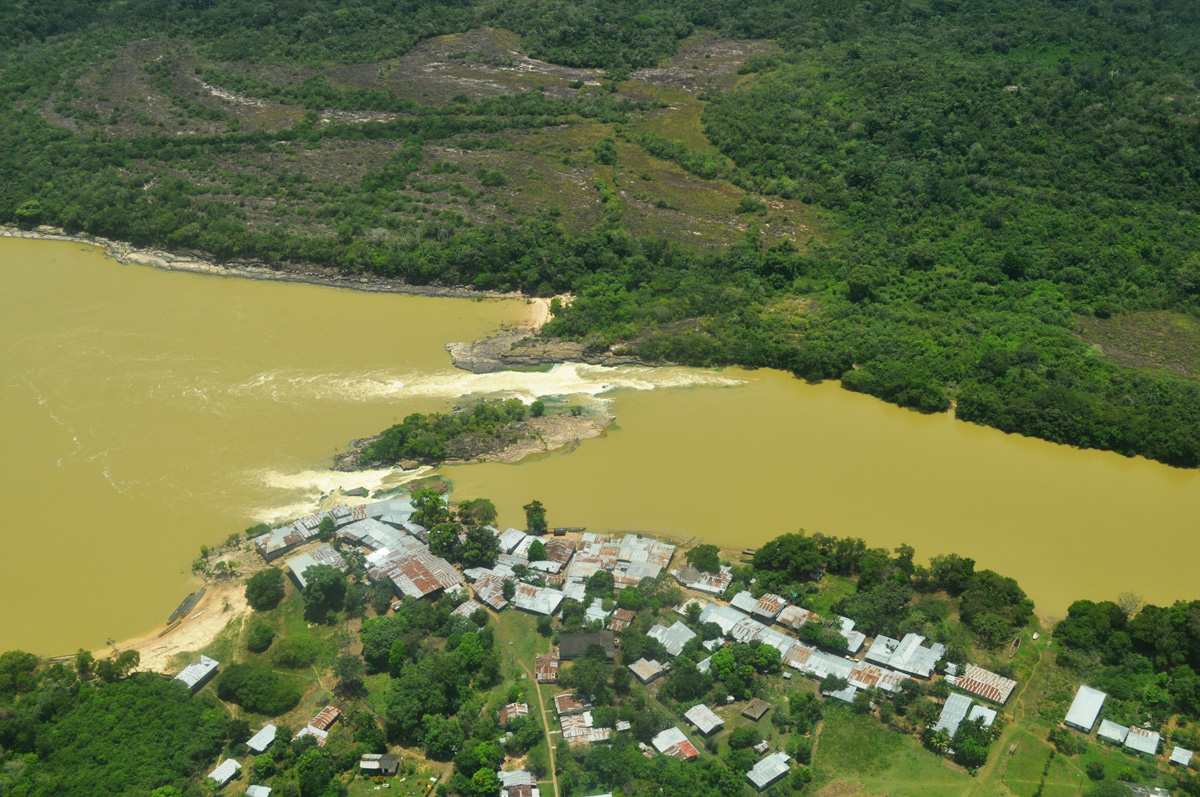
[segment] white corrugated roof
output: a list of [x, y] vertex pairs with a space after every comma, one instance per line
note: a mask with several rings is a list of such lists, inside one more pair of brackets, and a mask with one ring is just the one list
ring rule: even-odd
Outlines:
[[935, 725], [934, 730], [945, 730], [952, 738], [956, 732], [960, 723], [965, 719], [972, 703], [972, 699], [957, 693], [953, 693], [947, 698], [939, 719]]
[[1193, 752], [1177, 746], [1173, 750], [1169, 762], [1185, 766], [1189, 766], [1193, 756]]
[[973, 722], [980, 718], [984, 719], [984, 726], [989, 727], [993, 724], [997, 716], [996, 710], [990, 708], [976, 703], [971, 709], [967, 717], [968, 721]]
[[758, 762], [747, 773], [747, 778], [756, 789], [760, 791], [766, 788], [789, 772], [789, 756], [782, 752], [777, 752], [762, 759]]
[[1136, 727], [1131, 727], [1124, 743], [1124, 747], [1140, 752], [1145, 753], [1152, 756], [1156, 754], [1160, 741], [1160, 735], [1156, 732], [1151, 731]]
[[1123, 744], [1129, 732], [1129, 727], [1104, 719], [1101, 722], [1098, 732], [1098, 737], [1112, 741], [1118, 744]]
[[1081, 684], [1065, 719], [1066, 724], [1071, 725], [1086, 732], [1090, 732], [1105, 701], [1107, 694]]
[[183, 682], [190, 688], [194, 688], [206, 678], [219, 666], [219, 662], [201, 654], [198, 661], [187, 666], [173, 679]]
[[651, 740], [651, 744], [657, 751], [661, 753], [678, 744], [688, 741], [686, 735], [677, 727], [672, 727], [661, 732]]
[[230, 758], [225, 760], [214, 769], [207, 777], [215, 781], [222, 786], [229, 782], [241, 770], [241, 764], [234, 759]]
[[701, 610], [700, 623], [713, 622], [719, 626], [724, 634], [728, 636], [739, 622], [749, 619], [748, 615], [728, 606], [710, 603]]
[[267, 724], [246, 743], [247, 747], [251, 750], [257, 753], [262, 753], [276, 740], [276, 726], [272, 724]]
[[271, 791], [270, 787], [259, 785], [250, 785], [245, 792], [245, 797], [269, 797]]
[[536, 779], [534, 775], [528, 771], [524, 770], [519, 770], [515, 771], [499, 771], [497, 775], [503, 787], [507, 788], [525, 785], [532, 786], [536, 784]]
[[724, 725], [724, 721], [711, 710], [704, 703], [695, 705], [684, 714], [685, 718], [694, 724], [702, 733], [707, 735]]
[[685, 645], [697, 635], [681, 621], [677, 621], [669, 627], [657, 624], [649, 630], [648, 635], [662, 643], [669, 653], [673, 656], [679, 655]]

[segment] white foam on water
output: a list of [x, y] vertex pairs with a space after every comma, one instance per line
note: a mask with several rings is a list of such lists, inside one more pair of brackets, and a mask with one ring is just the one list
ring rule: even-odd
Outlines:
[[450, 400], [466, 396], [490, 396], [519, 399], [526, 404], [545, 396], [568, 396], [599, 397], [622, 389], [643, 390], [688, 387], [725, 387], [744, 384], [744, 380], [731, 378], [712, 371], [675, 367], [658, 368], [610, 367], [564, 362], [542, 372], [504, 371], [481, 375], [451, 369], [430, 374], [418, 373], [398, 374], [380, 371], [349, 375], [327, 374], [301, 374], [278, 371], [263, 372], [230, 390], [235, 393], [263, 392], [281, 403], [316, 399], [360, 403], [418, 398]]
[[335, 490], [345, 491], [361, 487], [371, 492], [387, 487], [394, 487], [421, 478], [434, 469], [426, 466], [407, 471], [397, 468], [384, 468], [349, 472], [328, 470], [307, 470], [291, 473], [268, 469], [253, 472], [252, 477], [267, 487], [288, 492], [293, 499], [287, 503], [254, 510], [251, 514], [254, 521], [271, 523], [304, 515], [313, 511], [322, 495], [327, 495]]

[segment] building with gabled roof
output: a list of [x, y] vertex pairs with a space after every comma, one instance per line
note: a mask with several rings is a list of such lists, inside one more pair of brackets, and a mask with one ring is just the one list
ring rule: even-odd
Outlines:
[[938, 642], [929, 647], [922, 647], [925, 637], [910, 632], [901, 641], [882, 635], [877, 636], [866, 655], [867, 660], [904, 672], [924, 678], [930, 678], [934, 671], [936, 663], [945, 653], [945, 646]]
[[672, 656], [678, 656], [687, 643], [698, 636], [681, 621], [677, 621], [670, 627], [657, 624], [650, 629], [647, 635], [659, 641]]
[[984, 727], [991, 727], [997, 716], [997, 710], [978, 704], [972, 706], [967, 718], [968, 722], [974, 722], [981, 719]]
[[234, 759], [230, 758], [220, 763], [214, 770], [207, 775], [207, 778], [217, 782], [218, 788], [222, 788], [238, 775], [242, 767], [240, 763]]
[[559, 662], [559, 657], [551, 654], [537, 654], [535, 657], [535, 675], [538, 683], [552, 683], [557, 682], [558, 678]]
[[1106, 693], [1101, 692], [1085, 685], [1080, 686], [1065, 719], [1066, 724], [1086, 733], [1090, 733], [1107, 697]]
[[724, 721], [704, 704], [700, 703], [685, 712], [684, 717], [695, 726], [701, 734], [708, 736], [720, 730], [724, 725]]
[[777, 752], [758, 761], [747, 773], [747, 779], [756, 790], [760, 792], [766, 789], [786, 776], [790, 768], [788, 754], [781, 752]]
[[794, 630], [798, 629], [806, 623], [813, 620], [819, 620], [818, 615], [808, 609], [795, 605], [787, 605], [781, 609], [779, 613], [775, 618], [775, 622], [779, 624]]
[[1156, 732], [1137, 727], [1131, 726], [1124, 742], [1125, 748], [1152, 756], [1156, 755], [1160, 742], [1160, 735]]
[[617, 554], [617, 559], [623, 562], [638, 563], [650, 563], [658, 566], [659, 570], [668, 567], [675, 551], [675, 546], [649, 538], [634, 534], [626, 534], [620, 542]]
[[773, 628], [768, 627], [764, 627], [755, 638], [762, 643], [774, 647], [779, 651], [781, 655], [786, 654], [791, 647], [799, 643], [799, 640]]
[[266, 724], [263, 728], [252, 737], [246, 743], [247, 748], [256, 754], [261, 754], [267, 751], [274, 742], [276, 738], [277, 727], [272, 724]]
[[1186, 767], [1190, 767], [1190, 762], [1193, 756], [1193, 752], [1177, 746], [1175, 746], [1169, 758], [1169, 763]]
[[612, 728], [595, 728], [593, 716], [589, 710], [579, 714], [560, 716], [560, 726], [562, 737], [572, 746], [608, 741], [612, 738]]
[[337, 550], [328, 544], [323, 544], [314, 550], [303, 552], [287, 560], [286, 564], [299, 587], [303, 589], [308, 585], [304, 574], [307, 569], [314, 566], [323, 565], [332, 567], [343, 573], [348, 573], [349, 565]]
[[272, 791], [270, 787], [259, 785], [252, 785], [247, 787], [244, 797], [269, 797]]
[[644, 658], [640, 658], [628, 667], [642, 684], [649, 684], [663, 673], [664, 669], [661, 663], [656, 660], [648, 660]]
[[584, 702], [574, 693], [564, 693], [554, 697], [554, 701], [556, 712], [559, 716], [567, 716], [575, 714], [580, 714], [587, 710], [591, 707]]
[[721, 566], [718, 573], [712, 573], [701, 571], [690, 565], [672, 571], [672, 574], [681, 585], [687, 588], [715, 595], [723, 593], [732, 583], [733, 578], [731, 568], [727, 566]]
[[401, 756], [392, 754], [363, 754], [360, 759], [360, 772], [365, 775], [393, 775], [397, 773]]
[[904, 680], [909, 679], [907, 675], [864, 662], [855, 662], [853, 666], [851, 673], [848, 677], [850, 683], [861, 688], [875, 688], [894, 693], [900, 691], [900, 685]]
[[174, 679], [183, 683], [193, 692], [197, 691], [217, 673], [219, 666], [219, 662], [201, 654], [198, 660], [184, 668]]
[[953, 693], [947, 697], [938, 721], [933, 727], [934, 731], [945, 730], [949, 736], [953, 737], [962, 721], [966, 718], [972, 704], [972, 699], [959, 693]]
[[505, 726], [512, 720], [529, 714], [530, 708], [527, 703], [518, 702], [509, 704], [500, 709], [498, 713], [498, 719], [501, 727]]
[[720, 604], [710, 603], [701, 610], [699, 621], [703, 624], [711, 622], [716, 624], [726, 636], [732, 635], [734, 629], [740, 623], [750, 619], [749, 616], [731, 607]]
[[780, 596], [767, 593], [755, 599], [749, 591], [742, 591], [733, 597], [730, 603], [733, 607], [767, 622], [774, 621], [787, 605], [787, 601]]
[[537, 781], [535, 776], [530, 772], [526, 770], [516, 770], [512, 771], [499, 771], [497, 775], [503, 788], [511, 788], [517, 786], [535, 786]]
[[946, 680], [958, 688], [997, 704], [1004, 705], [1017, 685], [1016, 681], [999, 675], [969, 663], [962, 675], [948, 675]]
[[451, 614], [457, 617], [471, 618], [475, 611], [485, 608], [484, 606], [472, 599], [468, 599], [453, 610]]
[[528, 584], [517, 584], [511, 603], [516, 608], [530, 613], [547, 616], [554, 614], [558, 609], [564, 599], [563, 592], [546, 587], [539, 587]]
[[660, 753], [687, 761], [695, 760], [699, 755], [698, 751], [690, 742], [682, 731], [677, 726], [665, 730], [656, 735], [651, 741], [651, 746]]
[[616, 609], [612, 614], [609, 620], [608, 629], [614, 632], [618, 632], [622, 631], [630, 625], [635, 618], [635, 614], [632, 610], [624, 609]]
[[1123, 745], [1130, 729], [1126, 726], [1105, 719], [1101, 721], [1098, 731], [1098, 737], [1112, 742], [1119, 745]]

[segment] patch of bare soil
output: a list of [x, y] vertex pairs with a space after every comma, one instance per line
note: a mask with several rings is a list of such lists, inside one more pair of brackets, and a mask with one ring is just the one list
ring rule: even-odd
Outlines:
[[1106, 359], [1127, 367], [1168, 369], [1193, 379], [1200, 378], [1200, 321], [1185, 315], [1164, 311], [1151, 311], [1118, 316], [1103, 320], [1088, 316], [1077, 317], [1082, 339], [1098, 347]]
[[633, 73], [632, 78], [649, 84], [663, 86], [695, 94], [716, 90], [729, 90], [737, 82], [737, 68], [754, 56], [770, 54], [778, 48], [773, 42], [750, 40], [745, 41], [713, 37], [708, 34], [699, 34], [683, 42], [679, 51], [662, 66], [638, 69]]

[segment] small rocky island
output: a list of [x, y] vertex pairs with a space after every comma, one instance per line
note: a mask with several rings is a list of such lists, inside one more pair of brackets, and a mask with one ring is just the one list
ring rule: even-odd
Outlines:
[[576, 446], [583, 440], [599, 436], [613, 423], [615, 417], [583, 415], [576, 410], [566, 414], [546, 414], [544, 404], [538, 400], [528, 407], [515, 399], [500, 401], [482, 401], [456, 408], [450, 413], [414, 413], [379, 435], [353, 441], [348, 450], [335, 458], [335, 470], [352, 471], [376, 467], [399, 466], [407, 470], [424, 465], [459, 464], [488, 461], [513, 463], [532, 455]]

